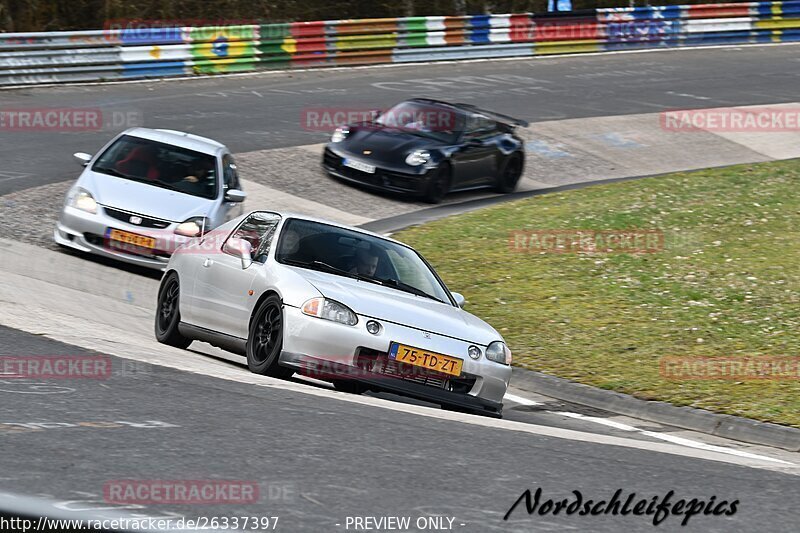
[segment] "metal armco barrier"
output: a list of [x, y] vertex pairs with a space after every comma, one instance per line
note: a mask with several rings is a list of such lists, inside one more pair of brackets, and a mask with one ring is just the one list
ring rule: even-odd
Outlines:
[[689, 46], [800, 41], [800, 0], [769, 2], [750, 2], [697, 5], [601, 9], [555, 14], [480, 15], [460, 17], [422, 17], [326, 21], [230, 26], [158, 28], [123, 27], [92, 31], [0, 34], [0, 86], [65, 82], [118, 80], [255, 71], [259, 70], [524, 56]]

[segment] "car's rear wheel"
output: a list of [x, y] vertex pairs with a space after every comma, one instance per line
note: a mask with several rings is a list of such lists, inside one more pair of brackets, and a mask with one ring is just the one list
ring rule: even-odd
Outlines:
[[429, 180], [427, 189], [423, 197], [426, 202], [434, 204], [440, 203], [449, 191], [451, 184], [451, 170], [449, 164], [443, 163], [438, 168], [433, 171], [433, 174]]
[[507, 158], [499, 175], [495, 187], [496, 191], [500, 193], [510, 193], [515, 190], [522, 174], [523, 166], [523, 159], [517, 152]]
[[288, 368], [279, 365], [279, 359], [282, 348], [284, 323], [281, 299], [276, 295], [269, 295], [257, 308], [250, 325], [246, 347], [246, 352], [248, 367], [254, 373], [283, 378], [291, 376], [294, 372]]
[[182, 349], [186, 348], [191, 344], [192, 340], [183, 336], [179, 331], [178, 327], [180, 320], [179, 304], [180, 300], [180, 285], [178, 275], [174, 272], [171, 273], [165, 277], [160, 286], [158, 296], [157, 312], [155, 319], [155, 335], [158, 342]]

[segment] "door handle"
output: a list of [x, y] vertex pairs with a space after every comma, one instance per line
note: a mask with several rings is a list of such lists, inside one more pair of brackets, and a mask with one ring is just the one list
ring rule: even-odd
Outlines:
[[212, 260], [209, 258], [205, 258], [204, 262], [203, 263], [203, 267], [209, 267], [213, 264], [213, 260]]

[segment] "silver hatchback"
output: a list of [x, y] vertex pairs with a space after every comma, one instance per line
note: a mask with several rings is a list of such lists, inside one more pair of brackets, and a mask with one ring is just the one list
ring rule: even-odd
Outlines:
[[357, 393], [369, 389], [404, 394], [462, 410], [500, 416], [511, 373], [511, 354], [500, 334], [488, 324], [462, 309], [463, 296], [450, 292], [432, 267], [410, 246], [366, 231], [305, 216], [256, 211], [222, 226], [178, 250], [170, 260], [159, 291], [155, 328], [156, 338], [163, 343], [184, 348], [197, 339], [246, 356], [250, 371], [280, 377], [297, 373], [331, 382], [339, 390]]
[[163, 269], [177, 247], [242, 214], [245, 197], [231, 152], [223, 145], [210, 139], [178, 131], [140, 128], [132, 128], [118, 135], [95, 155], [76, 153], [75, 158], [86, 168], [67, 194], [54, 234], [54, 241], [60, 245], [150, 268]]

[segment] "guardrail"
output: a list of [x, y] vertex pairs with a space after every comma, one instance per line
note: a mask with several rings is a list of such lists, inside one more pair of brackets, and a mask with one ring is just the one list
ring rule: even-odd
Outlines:
[[689, 46], [800, 41], [800, 0], [600, 9], [554, 14], [520, 14], [345, 20], [252, 25], [194, 27], [134, 27], [90, 31], [0, 34], [0, 86], [86, 81], [103, 81], [255, 71], [259, 70], [525, 56]]

